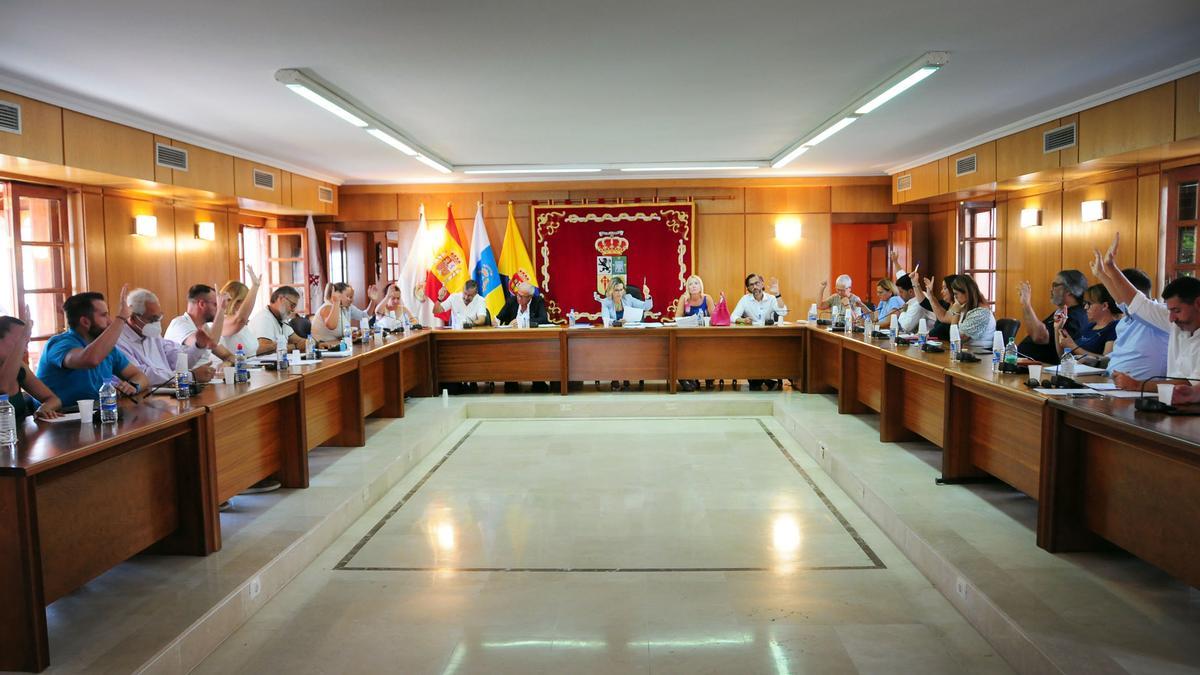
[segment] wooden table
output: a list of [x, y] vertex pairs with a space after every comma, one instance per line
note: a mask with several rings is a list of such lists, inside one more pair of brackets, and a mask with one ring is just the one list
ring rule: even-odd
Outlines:
[[900, 442], [920, 437], [940, 447], [944, 444], [945, 422], [948, 418], [946, 391], [948, 387], [946, 369], [952, 365], [949, 353], [925, 353], [916, 345], [888, 347], [883, 372], [883, 393], [880, 411], [880, 441], [885, 442]]
[[669, 352], [674, 355], [674, 373], [670, 380], [670, 391], [675, 392], [678, 380], [741, 379], [767, 379], [782, 378], [791, 379], [798, 387], [802, 382], [805, 369], [805, 346], [807, 330], [799, 325], [747, 326], [680, 328], [669, 329], [672, 343]]
[[837, 392], [841, 386], [841, 352], [845, 339], [842, 333], [833, 333], [821, 326], [810, 326], [806, 332], [805, 361], [805, 370], [802, 389], [805, 393], [826, 393]]
[[210, 499], [213, 458], [204, 407], [167, 399], [151, 399], [137, 406], [123, 401], [117, 425], [36, 422], [28, 418], [19, 431], [18, 450], [0, 452], [0, 599], [0, 669], [39, 671], [50, 665], [45, 606], [142, 551], [170, 554], [206, 555], [220, 548], [216, 504]]
[[566, 330], [554, 327], [525, 329], [480, 327], [467, 330], [435, 329], [430, 336], [432, 353], [433, 371], [431, 382], [435, 385], [445, 382], [560, 381], [562, 393], [566, 394], [567, 381], [562, 377], [566, 367]]
[[210, 384], [191, 400], [192, 404], [206, 407], [207, 438], [215, 463], [215, 479], [213, 483], [213, 504], [219, 504], [265, 478], [277, 475], [285, 488], [303, 488], [308, 486], [309, 478], [307, 455], [307, 425], [302, 423], [304, 412], [302, 377], [262, 370], [251, 370], [251, 382], [242, 384]]
[[567, 381], [632, 380], [664, 380], [669, 382], [669, 389], [674, 393], [675, 379], [671, 347], [673, 330], [665, 327], [653, 328], [596, 328], [564, 329], [563, 334], [566, 341], [565, 374], [552, 379], [562, 379], [562, 393], [567, 394]]
[[1052, 552], [1084, 551], [1104, 548], [1106, 539], [1195, 587], [1200, 587], [1200, 418], [1137, 412], [1131, 399], [1056, 399], [1049, 403], [1048, 442], [1043, 449], [1037, 544]]
[[303, 419], [305, 426], [305, 447], [307, 451], [325, 445], [344, 447], [360, 447], [365, 445], [365, 431], [362, 390], [360, 384], [360, 354], [371, 350], [371, 346], [356, 345], [347, 357], [324, 357], [318, 364], [289, 368], [289, 375], [300, 376], [302, 380]]

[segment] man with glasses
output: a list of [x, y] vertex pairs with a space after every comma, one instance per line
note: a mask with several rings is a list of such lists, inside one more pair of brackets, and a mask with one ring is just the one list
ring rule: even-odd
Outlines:
[[1054, 337], [1056, 330], [1056, 318], [1064, 317], [1063, 328], [1073, 340], [1078, 341], [1080, 333], [1090, 325], [1086, 311], [1082, 305], [1084, 295], [1088, 286], [1086, 277], [1078, 270], [1069, 269], [1058, 272], [1051, 285], [1050, 296], [1056, 310], [1040, 321], [1032, 304], [1032, 290], [1029, 281], [1022, 282], [1018, 288], [1024, 315], [1024, 324], [1027, 328], [1028, 335], [1017, 347], [1021, 355], [1046, 363], [1058, 363], [1061, 356], [1057, 349]]
[[[177, 356], [181, 349], [180, 345], [162, 337], [161, 328], [162, 312], [158, 297], [151, 291], [139, 288], [129, 292], [127, 301], [132, 313], [123, 328], [116, 347], [147, 376], [151, 386], [161, 385], [174, 378]], [[215, 371], [212, 365], [206, 360], [196, 363], [188, 359], [194, 381], [205, 383], [212, 379]]]
[[300, 295], [296, 289], [283, 285], [271, 294], [269, 304], [255, 313], [250, 319], [248, 326], [249, 332], [257, 337], [258, 342], [255, 346], [243, 345], [247, 355], [274, 353], [279, 342], [286, 342], [289, 349], [305, 349], [305, 340], [296, 334], [289, 322], [294, 315], [299, 303]]
[[211, 354], [219, 362], [233, 363], [234, 355], [218, 342], [223, 329], [225, 296], [219, 297], [215, 289], [205, 284], [196, 284], [189, 288], [186, 312], [172, 320], [164, 336], [168, 340], [180, 345], [187, 351], [189, 364], [208, 362]]

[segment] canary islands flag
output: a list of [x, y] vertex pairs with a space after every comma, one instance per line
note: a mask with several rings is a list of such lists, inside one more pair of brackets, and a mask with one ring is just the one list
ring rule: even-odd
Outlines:
[[482, 211], [482, 204], [478, 204], [470, 246], [470, 262], [473, 278], [478, 285], [478, 294], [483, 297], [489, 312], [493, 318], [503, 309], [505, 301], [500, 274], [486, 229]]
[[515, 220], [512, 202], [508, 203], [508, 218], [501, 256], [499, 262], [499, 271], [506, 295], [515, 293], [517, 286], [521, 283], [530, 283], [536, 290], [539, 286], [534, 268]]

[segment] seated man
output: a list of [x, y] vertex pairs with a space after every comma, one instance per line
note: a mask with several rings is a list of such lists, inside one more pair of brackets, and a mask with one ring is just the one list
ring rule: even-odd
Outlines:
[[852, 281], [850, 275], [842, 274], [835, 279], [835, 292], [831, 295], [826, 296], [827, 281], [821, 282], [818, 294], [819, 301], [818, 306], [819, 310], [831, 309], [836, 306], [843, 314], [866, 310], [870, 310], [869, 306], [851, 291]]
[[[765, 324], [769, 321], [774, 322], [779, 317], [785, 316], [788, 310], [781, 297], [778, 280], [772, 277], [769, 292], [764, 292], [764, 280], [759, 274], [751, 273], [744, 280], [747, 293], [738, 301], [730, 316], [731, 322], [744, 325], [757, 324]], [[777, 380], [756, 380], [752, 379], [748, 381], [749, 390], [757, 390], [765, 386], [769, 390], [780, 388], [783, 382]]]
[[149, 388], [149, 383], [145, 375], [115, 347], [130, 314], [130, 309], [126, 302], [126, 287], [121, 289], [119, 309], [115, 317], [111, 316], [103, 295], [91, 291], [70, 296], [63, 305], [69, 329], [49, 339], [41, 356], [37, 375], [66, 406], [74, 406], [77, 401], [97, 399], [100, 387], [116, 375], [114, 385], [118, 392], [133, 397]]
[[1019, 295], [1024, 314], [1023, 324], [1028, 330], [1027, 336], [1018, 346], [1018, 351], [1021, 355], [1046, 363], [1057, 364], [1063, 355], [1058, 352], [1054, 336], [1056, 315], [1065, 314], [1063, 329], [1073, 340], [1078, 340], [1080, 332], [1089, 325], [1086, 311], [1081, 304], [1088, 285], [1086, 278], [1079, 270], [1061, 270], [1052, 282], [1050, 296], [1057, 309], [1043, 320], [1039, 320], [1033, 307], [1031, 286], [1028, 280], [1019, 285]]
[[[1117, 337], [1107, 359], [1107, 372], [1122, 389], [1140, 389], [1140, 383], [1150, 378], [1168, 373], [1168, 350], [1169, 334], [1157, 326], [1130, 313], [1127, 305], [1119, 305], [1123, 315], [1116, 327]], [[1152, 282], [1148, 275], [1136, 268], [1127, 268], [1121, 272], [1137, 291], [1147, 298], [1151, 297]]]
[[[147, 289], [136, 289], [128, 294], [128, 303], [132, 312], [128, 322], [124, 326], [117, 344], [118, 349], [145, 374], [151, 386], [159, 386], [173, 379], [178, 356], [181, 351], [180, 345], [161, 336], [162, 311], [157, 296]], [[190, 371], [196, 382], [209, 382], [216, 371], [207, 359], [194, 362], [189, 358]]]
[[[921, 319], [926, 319], [927, 326], [932, 326], [936, 320], [934, 312], [924, 306], [914, 287], [914, 278], [908, 274], [902, 274], [896, 282], [900, 297], [905, 303], [903, 308], [896, 318], [896, 327], [899, 333], [916, 333]], [[916, 281], [919, 285], [919, 276]]]
[[[1168, 378], [1157, 381], [1163, 383], [1175, 382], [1172, 404], [1200, 402], [1200, 378], [1200, 279], [1189, 277], [1178, 278], [1165, 286], [1162, 295], [1166, 303], [1156, 303], [1138, 290], [1117, 267], [1115, 261], [1119, 240], [1119, 232], [1106, 254], [1095, 253], [1092, 269], [1118, 304], [1126, 306], [1129, 314], [1168, 333], [1166, 371], [1155, 375]], [[1119, 378], [1113, 377], [1122, 389], [1140, 390], [1144, 382], [1127, 376]]]
[[250, 319], [249, 328], [258, 341], [257, 345], [244, 345], [246, 356], [260, 355], [274, 353], [279, 343], [285, 343], [288, 349], [306, 349], [305, 340], [296, 335], [289, 322], [300, 302], [300, 293], [290, 286], [282, 286], [271, 294], [269, 304], [255, 313]]
[[[504, 307], [497, 316], [495, 321], [496, 325], [504, 325], [514, 327], [521, 325], [527, 325], [531, 328], [535, 328], [539, 325], [550, 323], [542, 296], [534, 294], [534, 287], [527, 283], [522, 283], [517, 288], [515, 294], [508, 297]], [[534, 392], [544, 393], [550, 391], [550, 385], [543, 381], [534, 381], [532, 387]], [[519, 384], [515, 382], [505, 382], [504, 388], [505, 392], [514, 393], [519, 391]]]
[[478, 283], [472, 279], [465, 282], [463, 291], [448, 294], [443, 286], [438, 292], [439, 300], [433, 303], [433, 314], [441, 314], [448, 311], [453, 316], [461, 317], [463, 327], [470, 327], [488, 324], [488, 310], [483, 297], [478, 294]]
[[164, 336], [167, 339], [178, 344], [186, 350], [191, 364], [210, 360], [210, 355], [216, 357], [214, 363], [233, 363], [234, 354], [219, 343], [223, 328], [225, 317], [224, 307], [227, 297], [223, 295], [218, 295], [213, 287], [203, 284], [196, 284], [189, 288], [186, 312], [172, 320]]

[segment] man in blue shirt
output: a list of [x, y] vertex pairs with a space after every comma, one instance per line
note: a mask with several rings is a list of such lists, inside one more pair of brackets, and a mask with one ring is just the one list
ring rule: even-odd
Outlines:
[[96, 399], [103, 383], [115, 375], [120, 377], [114, 384], [118, 391], [133, 397], [149, 387], [146, 376], [117, 349], [116, 345], [132, 311], [126, 301], [127, 288], [122, 287], [120, 297], [120, 308], [115, 316], [110, 315], [103, 294], [87, 292], [74, 295], [67, 299], [63, 306], [69, 329], [50, 338], [39, 361], [38, 376], [68, 407], [77, 401]]
[[[1167, 374], [1168, 345], [1169, 335], [1158, 327], [1130, 313], [1126, 305], [1121, 305], [1124, 316], [1117, 324], [1117, 338], [1109, 355], [1108, 372], [1122, 389], [1139, 390], [1142, 382], [1150, 378]], [[1142, 270], [1128, 267], [1121, 272], [1133, 286], [1147, 298], [1151, 297], [1151, 280]]]

